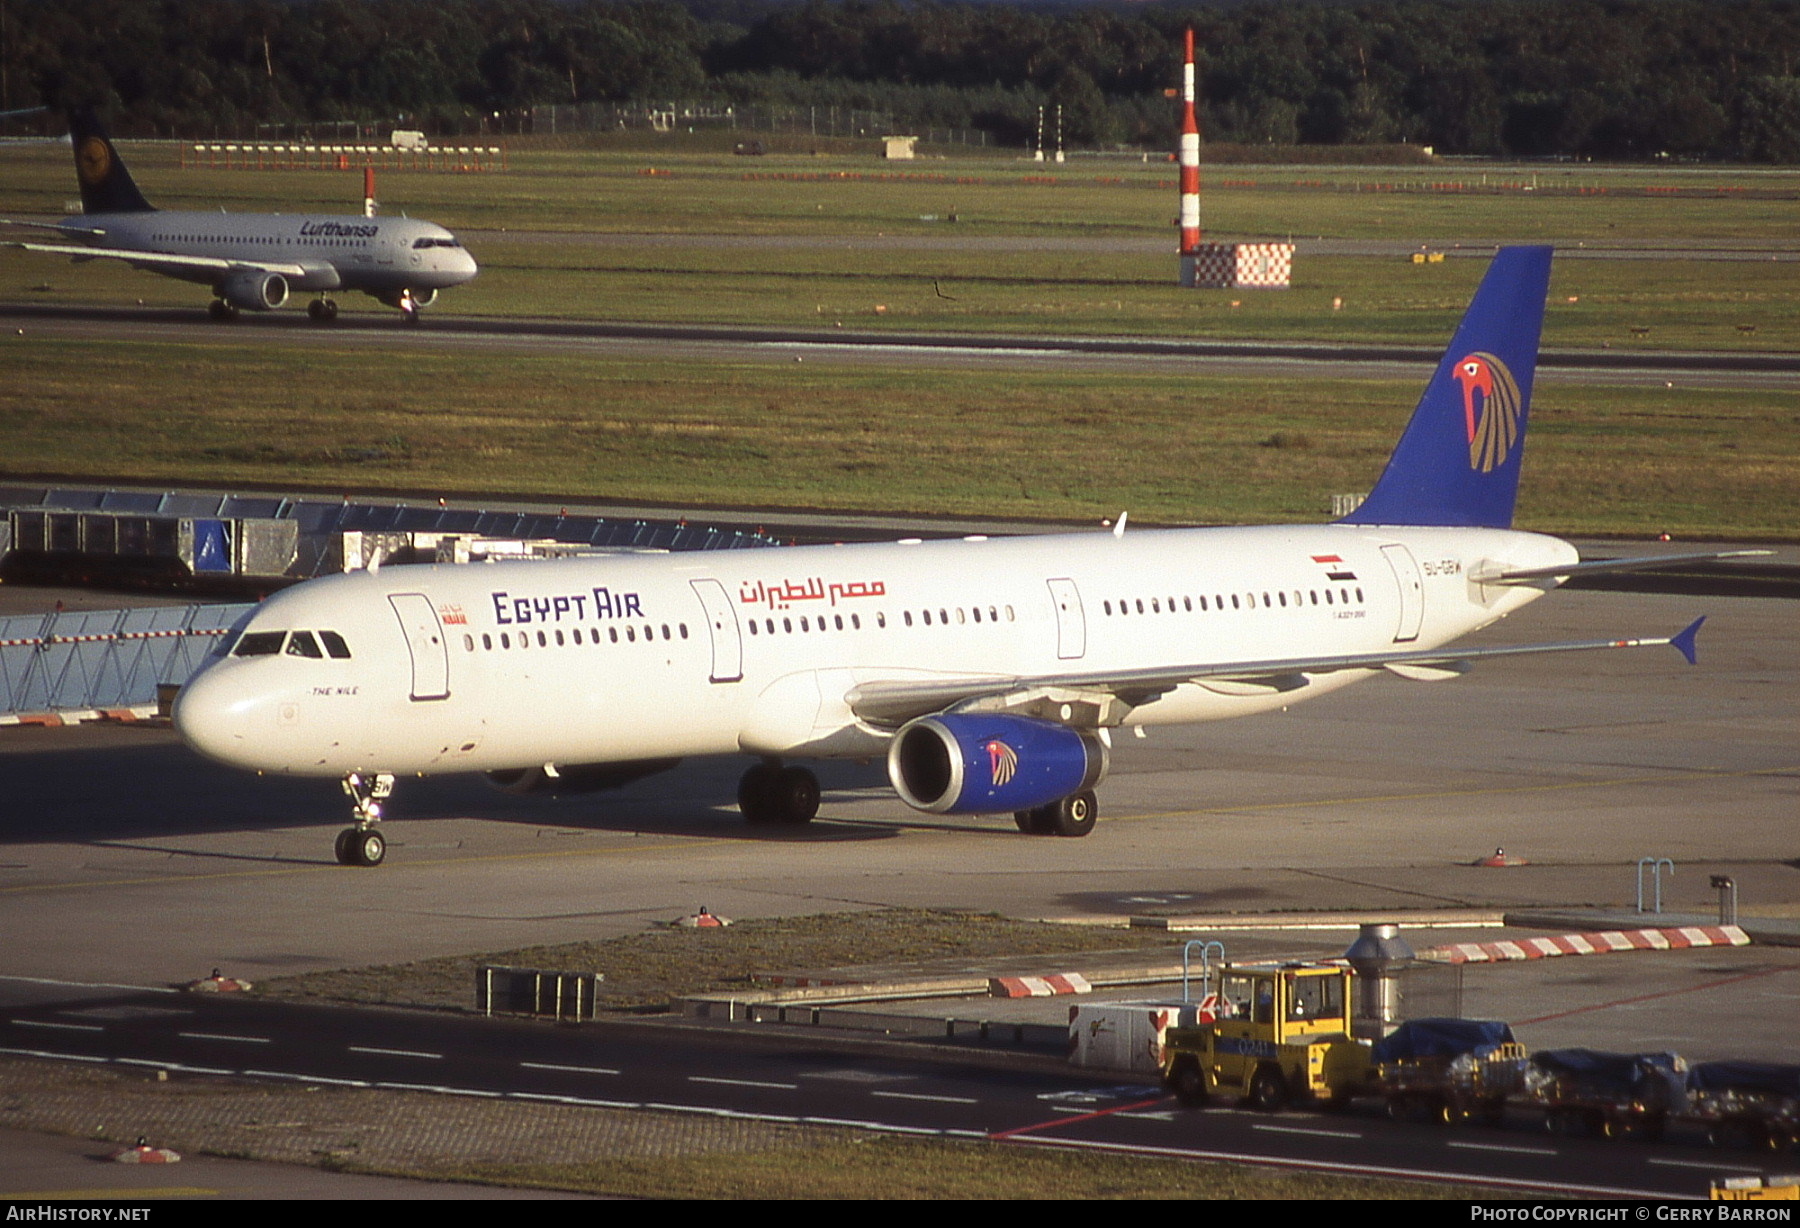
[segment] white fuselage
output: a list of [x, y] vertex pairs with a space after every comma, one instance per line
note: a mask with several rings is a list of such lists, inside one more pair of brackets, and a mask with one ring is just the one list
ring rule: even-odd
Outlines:
[[[1477, 569], [1547, 567], [1576, 561], [1575, 549], [1552, 537], [1495, 529], [1312, 526], [1179, 530], [589, 558], [553, 562], [393, 567], [314, 580], [271, 597], [236, 633], [336, 632], [350, 655], [213, 655], [180, 693], [174, 716], [182, 735], [205, 755], [247, 768], [306, 776], [499, 770], [735, 753], [804, 757], [881, 755], [894, 729], [859, 718], [850, 705], [857, 686], [960, 679], [1050, 678], [1440, 647], [1539, 597], [1540, 588], [1471, 583]], [[1121, 723], [1147, 725], [1226, 718], [1280, 708], [1370, 675], [1358, 669], [1308, 675], [1293, 689], [1190, 681], [1130, 709]]]
[[[429, 222], [399, 217], [326, 216], [183, 211], [80, 215], [65, 219], [63, 226], [80, 232], [104, 232], [90, 240], [92, 247], [109, 252], [137, 252], [223, 261], [258, 267], [291, 267], [301, 271], [285, 274], [292, 289], [312, 292], [363, 291], [374, 295], [449, 288], [470, 281], [478, 272], [474, 259], [447, 229]], [[164, 274], [206, 284], [217, 284], [222, 274], [216, 267], [159, 263], [145, 265]]]

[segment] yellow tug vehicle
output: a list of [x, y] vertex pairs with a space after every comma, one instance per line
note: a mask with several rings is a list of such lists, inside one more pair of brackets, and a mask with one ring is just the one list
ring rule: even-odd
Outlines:
[[1230, 965], [1221, 971], [1213, 1020], [1168, 1030], [1164, 1044], [1163, 1067], [1165, 1084], [1185, 1107], [1200, 1107], [1215, 1095], [1242, 1100], [1259, 1109], [1273, 1112], [1295, 1103], [1312, 1101], [1338, 1108], [1356, 1095], [1375, 1091], [1369, 1045], [1351, 1036], [1352, 971], [1344, 966], [1292, 963], [1276, 965]]

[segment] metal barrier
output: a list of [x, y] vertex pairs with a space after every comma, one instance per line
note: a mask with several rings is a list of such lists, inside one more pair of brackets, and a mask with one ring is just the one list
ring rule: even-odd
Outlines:
[[[778, 544], [766, 534], [691, 525], [680, 521], [623, 520], [584, 514], [552, 514], [256, 496], [0, 485], [0, 560], [13, 552], [41, 563], [54, 560], [136, 571], [159, 565], [181, 576], [302, 579], [365, 565], [368, 559], [355, 556], [364, 541], [379, 540], [386, 551], [402, 546], [416, 555], [419, 541], [445, 536], [550, 543], [603, 550], [708, 550], [764, 547]], [[357, 546], [347, 550], [347, 536], [355, 534]]]
[[65, 611], [0, 619], [0, 722], [77, 720], [95, 716], [148, 715], [155, 709], [158, 685], [185, 683], [218, 638], [253, 605], [239, 603], [71, 612]]

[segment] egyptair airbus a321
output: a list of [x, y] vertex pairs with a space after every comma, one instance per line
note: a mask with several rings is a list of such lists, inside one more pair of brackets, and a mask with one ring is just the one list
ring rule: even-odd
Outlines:
[[83, 111], [71, 115], [71, 136], [84, 213], [48, 226], [74, 243], [8, 242], [21, 250], [70, 256], [76, 261], [111, 258], [151, 272], [211, 286], [213, 317], [227, 320], [240, 310], [271, 311], [284, 307], [293, 291], [316, 294], [308, 309], [313, 320], [334, 320], [339, 310], [332, 293], [360, 291], [402, 311], [410, 322], [445, 289], [466, 283], [477, 275], [477, 263], [451, 232], [430, 222], [385, 216], [330, 216], [157, 210], [146, 201], [111, 140], [91, 113]]
[[471, 565], [399, 566], [313, 580], [277, 594], [244, 619], [179, 693], [173, 717], [181, 736], [203, 755], [251, 770], [343, 779], [356, 821], [337, 840], [339, 861], [372, 866], [385, 855], [377, 820], [396, 775], [478, 771], [511, 788], [557, 792], [620, 784], [692, 756], [749, 754], [737, 801], [750, 822], [805, 824], [820, 805], [817, 777], [794, 760], [884, 757], [897, 796], [922, 812], [1011, 816], [1025, 833], [1083, 836], [1093, 828], [1115, 729], [1266, 713], [1386, 672], [1410, 680], [1452, 679], [1475, 663], [1521, 654], [1672, 644], [1692, 662], [1698, 621], [1673, 636], [1483, 648], [1450, 646], [1581, 572], [1675, 561], [1581, 563], [1571, 544], [1511, 527], [1551, 260], [1548, 247], [1499, 252], [1369, 499], [1336, 524], [1143, 531]]

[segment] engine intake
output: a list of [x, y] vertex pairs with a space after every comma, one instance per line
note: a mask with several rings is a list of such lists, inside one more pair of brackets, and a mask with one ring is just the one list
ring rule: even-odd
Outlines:
[[915, 719], [902, 728], [890, 744], [888, 759], [889, 778], [902, 800], [917, 810], [942, 814], [990, 814], [1032, 810], [1094, 787], [1109, 768], [1109, 752], [1096, 733], [1041, 720], [1000, 714], [952, 714]]
[[274, 310], [284, 306], [289, 296], [289, 284], [284, 276], [271, 272], [246, 271], [233, 274], [222, 283], [219, 290], [220, 297], [233, 306], [242, 309], [262, 311]]

